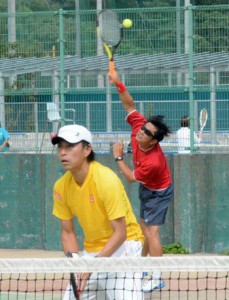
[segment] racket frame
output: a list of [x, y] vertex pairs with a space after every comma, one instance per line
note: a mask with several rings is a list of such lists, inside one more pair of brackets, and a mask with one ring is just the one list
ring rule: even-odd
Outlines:
[[[109, 60], [109, 74], [112, 75], [114, 74], [115, 70], [115, 68], [114, 55], [122, 40], [123, 36], [123, 26], [117, 14], [117, 13], [110, 9], [104, 9], [100, 11], [97, 16], [97, 32], [99, 35], [103, 43], [103, 46], [108, 56]], [[113, 14], [117, 20], [119, 24], [120, 35], [120, 39], [119, 40], [116, 44], [112, 45], [109, 45], [109, 44], [104, 38], [102, 34], [101, 26], [99, 20], [100, 20], [100, 16], [104, 13], [107, 13], [105, 12], [109, 12]]]
[[[203, 108], [202, 110], [201, 108], [199, 120], [200, 124], [200, 132], [201, 134], [203, 130], [206, 125], [208, 118], [208, 113], [206, 108]], [[203, 115], [205, 112], [205, 118], [203, 121]]]

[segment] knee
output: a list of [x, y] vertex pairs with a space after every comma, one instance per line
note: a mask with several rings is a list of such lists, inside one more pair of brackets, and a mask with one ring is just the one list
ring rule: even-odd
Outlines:
[[159, 230], [157, 229], [160, 229], [156, 226], [148, 226], [146, 227], [145, 228], [144, 234], [147, 238], [151, 238], [156, 239], [159, 237]]

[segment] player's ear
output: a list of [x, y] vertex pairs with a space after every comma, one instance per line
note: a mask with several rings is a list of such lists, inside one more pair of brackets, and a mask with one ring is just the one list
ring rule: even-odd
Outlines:
[[152, 141], [151, 139], [150, 145], [152, 145], [152, 146], [158, 143], [159, 142], [155, 139], [153, 139]]
[[86, 156], [88, 156], [92, 150], [92, 145], [88, 143], [85, 145], [84, 144], [85, 153], [86, 151]]

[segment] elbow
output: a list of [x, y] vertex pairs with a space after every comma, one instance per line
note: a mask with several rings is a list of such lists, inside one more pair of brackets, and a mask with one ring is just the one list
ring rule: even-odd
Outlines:
[[130, 183], [136, 182], [136, 179], [134, 175], [134, 172], [130, 172], [132, 173], [128, 174], [128, 176], [126, 176], [127, 181]]
[[122, 243], [124, 243], [126, 241], [127, 237], [127, 232], [126, 227], [124, 231], [123, 229], [122, 236]]
[[135, 179], [131, 177], [132, 178], [128, 177], [127, 179], [128, 183], [132, 183], [136, 181]]
[[126, 107], [125, 108], [127, 113], [129, 114], [136, 110], [134, 103], [133, 105], [126, 105]]

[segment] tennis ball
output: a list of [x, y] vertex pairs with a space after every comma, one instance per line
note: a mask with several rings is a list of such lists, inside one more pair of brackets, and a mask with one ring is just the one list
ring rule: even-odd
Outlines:
[[128, 28], [132, 27], [132, 20], [130, 19], [124, 19], [122, 23], [124, 28]]

